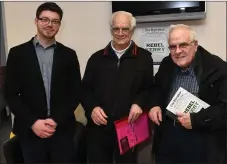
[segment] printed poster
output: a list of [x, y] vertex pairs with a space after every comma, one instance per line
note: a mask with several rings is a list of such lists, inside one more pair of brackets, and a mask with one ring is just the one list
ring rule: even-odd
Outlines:
[[137, 32], [138, 38], [139, 38], [140, 46], [149, 51], [152, 53], [152, 57], [154, 62], [154, 66], [157, 65], [159, 66], [163, 58], [169, 55], [168, 42], [168, 36], [169, 26], [158, 27], [156, 26], [154, 27], [149, 27], [139, 28]]

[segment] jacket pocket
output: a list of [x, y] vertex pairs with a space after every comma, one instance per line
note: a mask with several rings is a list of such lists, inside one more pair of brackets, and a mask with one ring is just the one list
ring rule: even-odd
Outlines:
[[218, 95], [220, 89], [219, 88], [218, 79], [217, 79], [213, 81], [210, 81], [210, 83], [207, 82], [200, 86], [200, 94], [199, 92], [200, 97], [204, 100], [209, 104], [211, 104], [216, 103]]

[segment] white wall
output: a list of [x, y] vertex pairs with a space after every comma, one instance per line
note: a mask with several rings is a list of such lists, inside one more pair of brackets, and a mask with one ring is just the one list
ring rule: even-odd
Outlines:
[[[76, 50], [80, 63], [82, 76], [83, 75], [86, 63], [91, 54], [105, 46], [111, 38], [109, 31], [108, 21], [111, 15], [111, 2], [57, 2], [63, 8], [64, 12], [62, 26], [58, 35], [57, 36], [58, 41]], [[226, 2], [207, 2], [207, 19], [200, 21], [170, 22], [173, 23], [184, 23], [192, 26], [197, 31], [199, 43], [212, 53], [216, 54], [226, 61]], [[5, 19], [7, 50], [12, 47], [28, 40], [35, 35], [36, 30], [34, 24], [35, 13], [37, 8], [42, 2], [4, 2], [5, 14]], [[139, 161], [148, 161], [152, 158], [150, 156], [151, 144], [150, 142], [145, 147], [140, 149], [140, 152], [138, 157]], [[86, 124], [86, 120], [83, 109], [79, 106], [75, 112], [77, 120]], [[135, 41], [139, 40], [138, 36], [135, 35]], [[145, 25], [149, 27], [149, 24]]]
[[[59, 32], [57, 36], [57, 40], [70, 47], [76, 50], [80, 62], [82, 75], [83, 73], [88, 59], [91, 54], [107, 45], [111, 38], [109, 30], [108, 22], [111, 15], [111, 2], [57, 2], [58, 5], [63, 9], [64, 13], [61, 27]], [[36, 28], [34, 24], [34, 20], [37, 7], [44, 2], [4, 2], [6, 27], [7, 45], [8, 50], [13, 46], [25, 42], [35, 35], [36, 31]]]
[[[57, 36], [57, 40], [70, 47], [76, 50], [80, 63], [82, 76], [83, 75], [86, 63], [91, 54], [102, 48], [104, 48], [111, 39], [109, 28], [109, 19], [111, 16], [111, 2], [57, 2], [64, 11], [62, 26]], [[181, 23], [185, 23], [193, 26], [198, 34], [199, 43], [211, 52], [219, 56], [226, 61], [226, 2], [207, 2], [207, 19], [200, 21], [192, 21], [178, 22]], [[4, 2], [5, 18], [7, 52], [12, 47], [27, 41], [36, 34], [36, 28], [34, 24], [35, 13], [37, 8], [42, 2]], [[78, 118], [86, 123], [84, 120], [83, 110], [79, 110]], [[139, 39], [135, 34], [135, 42]]]
[[[80, 62], [82, 75], [83, 75], [86, 63], [91, 54], [105, 46], [111, 38], [108, 22], [111, 15], [111, 2], [57, 2], [64, 11], [63, 22], [59, 33], [57, 36], [58, 41], [76, 50]], [[207, 2], [207, 16], [205, 20], [195, 21], [190, 21], [178, 22], [180, 23], [185, 23], [193, 26], [198, 34], [199, 43], [211, 52], [216, 54], [226, 61], [226, 2]], [[42, 2], [4, 2], [6, 28], [7, 46], [7, 50], [12, 47], [28, 40], [37, 32], [34, 24], [35, 13], [37, 8]], [[137, 35], [134, 40], [138, 41]], [[176, 22], [170, 22], [173, 23], [178, 23]]]

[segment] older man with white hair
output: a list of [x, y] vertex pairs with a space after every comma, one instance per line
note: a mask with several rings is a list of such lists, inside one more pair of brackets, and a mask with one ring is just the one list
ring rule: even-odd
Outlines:
[[[88, 61], [82, 82], [84, 93], [82, 100], [82, 104], [85, 110], [88, 120], [87, 131], [88, 129], [87, 148], [89, 163], [114, 163], [136, 163], [136, 148], [127, 152], [126, 154], [120, 155], [117, 141], [116, 132], [114, 126], [114, 121], [121, 119], [128, 116], [128, 122], [134, 122], [141, 114], [144, 110], [148, 109], [147, 102], [148, 95], [153, 85], [153, 61], [150, 52], [139, 47], [131, 40], [136, 26], [136, 20], [129, 12], [120, 11], [113, 13], [110, 23], [110, 30], [113, 38], [105, 48], [93, 54]], [[126, 138], [124, 145], [127, 146], [129, 141]]]
[[[169, 37], [168, 41], [169, 45], [170, 55], [163, 59], [158, 72], [155, 77], [156, 93], [156, 106], [150, 109], [149, 115], [151, 120], [156, 124], [154, 146], [155, 160], [157, 164], [170, 164], [174, 163], [195, 164], [215, 164], [226, 163], [226, 122], [227, 100], [227, 69], [226, 62], [214, 55], [210, 53], [197, 43], [195, 31], [189, 26], [181, 24], [170, 26]], [[196, 113], [178, 113], [173, 117], [169, 117], [166, 107], [178, 89], [180, 87], [184, 88], [210, 105], [211, 106]]]

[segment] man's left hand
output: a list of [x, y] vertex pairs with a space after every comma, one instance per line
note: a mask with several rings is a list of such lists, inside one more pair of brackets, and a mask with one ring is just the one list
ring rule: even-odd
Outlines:
[[128, 119], [128, 122], [132, 122], [136, 121], [141, 114], [142, 114], [142, 110], [137, 104], [133, 104], [131, 107]]
[[190, 113], [176, 113], [178, 121], [179, 121], [181, 125], [187, 129], [192, 129], [191, 118], [190, 117]]

